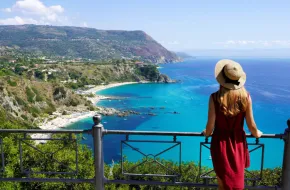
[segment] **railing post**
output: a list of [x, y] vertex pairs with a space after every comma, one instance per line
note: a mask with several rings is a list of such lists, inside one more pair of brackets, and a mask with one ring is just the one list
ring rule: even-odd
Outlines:
[[93, 142], [94, 150], [94, 154], [95, 174], [95, 179], [94, 183], [95, 187], [95, 190], [104, 190], [104, 177], [103, 158], [103, 143], [102, 139], [103, 135], [103, 126], [101, 123], [101, 115], [95, 115], [93, 118], [94, 124], [92, 128]]
[[282, 170], [282, 190], [289, 190], [290, 188], [290, 119], [288, 119], [287, 122], [288, 128], [285, 129], [285, 135], [284, 139], [285, 143], [284, 148], [283, 165]]

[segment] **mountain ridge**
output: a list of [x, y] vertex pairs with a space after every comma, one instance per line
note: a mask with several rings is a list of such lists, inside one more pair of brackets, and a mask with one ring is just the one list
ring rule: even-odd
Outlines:
[[2, 25], [0, 28], [0, 46], [5, 47], [14, 47], [18, 51], [28, 53], [39, 56], [46, 56], [51, 57], [56, 56], [70, 58], [82, 58], [98, 60], [107, 59], [118, 59], [122, 58], [127, 59], [134, 59], [145, 62], [158, 63], [168, 63], [181, 61], [181, 59], [174, 53], [168, 50], [146, 33], [141, 30], [128, 31], [122, 30], [102, 30], [90, 28], [67, 26], [32, 25]]

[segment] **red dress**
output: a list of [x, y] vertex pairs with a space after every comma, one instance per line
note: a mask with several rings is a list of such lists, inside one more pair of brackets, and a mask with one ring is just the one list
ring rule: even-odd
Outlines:
[[229, 117], [224, 115], [217, 100], [217, 93], [214, 93], [211, 95], [215, 105], [216, 118], [215, 123], [215, 128], [212, 136], [211, 147], [211, 153], [213, 165], [217, 176], [222, 180], [225, 190], [237, 190], [244, 189], [244, 169], [249, 167], [249, 153], [246, 140], [246, 136], [243, 128], [245, 115], [245, 112], [241, 112], [237, 115], [233, 117]]

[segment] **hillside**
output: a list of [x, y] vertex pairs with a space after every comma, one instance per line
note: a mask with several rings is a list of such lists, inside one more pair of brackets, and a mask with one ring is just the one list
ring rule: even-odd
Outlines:
[[157, 63], [167, 63], [180, 61], [180, 59], [175, 53], [171, 52], [166, 49], [143, 31], [134, 31], [100, 30], [89, 28], [58, 26], [23, 25], [18, 26], [0, 26], [0, 55], [13, 54], [15, 50], [20, 53], [28, 53], [37, 56], [59, 57], [72, 58], [81, 58], [97, 60], [118, 59], [123, 58], [134, 59], [146, 62]]
[[124, 61], [117, 60], [113, 62], [85, 63], [65, 63], [45, 64], [41, 60], [24, 58], [16, 60], [16, 64], [0, 60], [0, 111], [4, 109], [7, 115], [6, 120], [12, 121], [16, 119], [25, 122], [29, 124], [37, 122], [39, 118], [49, 118], [56, 110], [60, 113], [64, 112], [71, 112], [91, 111], [95, 110], [94, 106], [86, 98], [76, 93], [76, 90], [88, 88], [88, 86], [91, 86], [116, 82], [147, 81], [168, 83], [173, 81], [168, 77], [160, 73], [156, 66], [151, 64], [142, 66], [129, 61]]
[[9, 121], [17, 120], [29, 124], [27, 125], [37, 124], [34, 122], [38, 122], [40, 118], [46, 118], [53, 114], [56, 110], [61, 108], [65, 109], [69, 111], [81, 111], [90, 110], [91, 103], [84, 98], [65, 87], [54, 83], [41, 81], [32, 81], [16, 76], [0, 76], [0, 104], [1, 102], [0, 111], [5, 109], [6, 116], [6, 120]]

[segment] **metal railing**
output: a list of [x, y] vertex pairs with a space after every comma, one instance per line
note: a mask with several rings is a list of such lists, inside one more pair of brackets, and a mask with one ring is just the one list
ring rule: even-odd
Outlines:
[[[205, 138], [205, 141], [200, 143], [199, 177], [204, 181], [202, 182], [186, 182], [178, 181], [182, 175], [181, 168], [181, 141], [177, 141], [177, 137], [202, 137], [202, 133], [188, 132], [169, 132], [147, 131], [108, 130], [105, 129], [101, 123], [101, 115], [97, 115], [93, 117], [94, 124], [91, 130], [29, 130], [19, 129], [15, 130], [5, 129], [0, 129], [0, 134], [9, 133], [9, 134], [14, 133], [23, 134], [23, 138], [18, 138], [20, 159], [19, 160], [21, 173], [27, 176], [24, 178], [5, 178], [0, 176], [0, 181], [21, 182], [54, 182], [77, 183], [93, 183], [96, 190], [105, 190], [105, 184], [119, 184], [165, 186], [182, 186], [202, 188], [213, 188], [217, 187], [217, 184], [210, 184], [209, 181], [215, 177], [208, 175], [214, 171], [212, 170], [202, 173], [201, 169], [202, 155], [201, 157], [203, 147], [209, 149], [209, 143], [208, 138]], [[60, 165], [63, 164], [56, 159], [54, 155], [65, 147], [68, 142], [75, 142], [75, 168], [66, 168], [70, 172], [60, 172], [54, 171], [50, 172], [34, 171], [29, 168], [25, 168], [25, 156], [22, 147], [22, 142], [26, 146], [43, 155], [48, 156]], [[122, 175], [126, 176], [167, 177], [173, 180], [167, 182], [155, 181], [147, 181], [133, 180], [129, 178], [126, 180], [109, 179], [104, 176], [104, 164], [103, 137], [106, 135], [114, 135], [112, 134], [125, 135], [126, 139], [121, 141], [121, 167]], [[72, 137], [72, 134], [90, 134], [93, 138], [93, 142], [95, 177], [91, 179], [54, 178], [34, 178], [29, 175], [37, 173], [44, 174], [74, 174], [78, 173], [78, 141]], [[290, 190], [290, 118], [287, 122], [288, 127], [283, 134], [263, 134], [261, 138], [283, 139], [285, 144], [284, 149], [281, 184], [276, 186], [256, 186], [255, 183], [263, 178], [264, 153], [264, 144], [261, 144], [257, 138], [255, 143], [247, 143], [256, 147], [248, 151], [251, 152], [261, 148], [262, 152], [260, 172], [258, 176], [246, 170], [253, 177], [245, 179], [254, 181], [253, 185], [245, 187], [248, 189], [275, 189]], [[158, 156], [175, 147], [179, 147], [179, 166], [177, 171], [161, 163], [157, 158]], [[140, 154], [144, 157], [143, 161], [130, 168], [125, 170], [123, 166], [123, 146], [127, 146]], [[156, 154], [147, 154], [130, 144], [139, 142], [162, 143], [172, 144], [170, 147]], [[64, 141], [64, 146], [51, 153], [44, 152], [38, 149], [34, 144], [30, 144], [29, 142], [34, 140], [57, 140]], [[133, 173], [134, 169], [147, 162], [153, 162], [166, 170], [166, 174], [152, 174], [154, 173], [143, 174]], [[134, 135], [159, 136], [165, 136], [172, 137], [172, 141], [154, 140], [131, 140], [130, 137]], [[49, 134], [67, 134], [69, 138], [59, 138], [51, 137], [43, 139], [44, 138], [28, 138], [26, 134], [36, 134], [34, 133]], [[3, 149], [3, 140], [0, 138], [0, 149], [1, 153], [0, 158], [0, 173], [5, 172], [5, 157]], [[247, 138], [254, 138], [252, 135], [246, 134]]]

